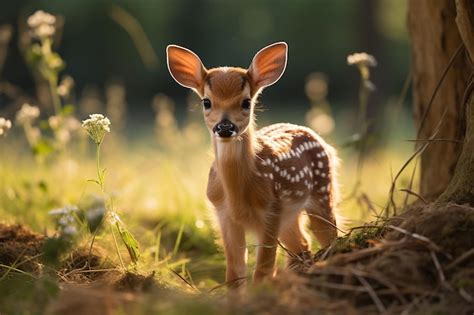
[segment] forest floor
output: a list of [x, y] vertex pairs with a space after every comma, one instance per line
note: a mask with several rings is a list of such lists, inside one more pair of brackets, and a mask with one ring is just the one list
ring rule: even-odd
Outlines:
[[[261, 287], [251, 288], [246, 296], [237, 303], [229, 302], [223, 294], [196, 292], [191, 283], [188, 290], [177, 290], [169, 287], [152, 273], [145, 275], [131, 271], [121, 271], [97, 251], [89, 254], [86, 249], [75, 250], [66, 256], [55, 271], [60, 280], [56, 299], [46, 305], [44, 311], [53, 314], [94, 314], [160, 311], [176, 314], [191, 313], [219, 314], [228, 313], [294, 314], [315, 313], [364, 314], [467, 314], [474, 311], [474, 236], [474, 208], [452, 204], [440, 206], [430, 205], [412, 207], [407, 211], [380, 224], [355, 228], [327, 248], [321, 249], [314, 257], [314, 263], [302, 260], [297, 272], [281, 269], [275, 279]], [[8, 276], [8, 271], [20, 278], [29, 278], [36, 288], [36, 293], [48, 290], [47, 273], [40, 259], [45, 237], [19, 225], [0, 225], [0, 264], [12, 267], [2, 274], [2, 279]], [[0, 282], [2, 292], [7, 295], [13, 290], [21, 290], [21, 287], [11, 286], [15, 278]], [[35, 296], [39, 304], [46, 295]]]
[[[211, 157], [208, 149], [205, 132], [193, 142], [179, 138], [161, 139], [156, 146], [151, 139], [127, 142], [109, 137], [104, 145], [101, 162], [107, 168], [104, 193], [90, 180], [96, 173], [94, 154], [80, 138], [76, 147], [47, 163], [38, 163], [12, 134], [0, 153], [0, 314], [107, 314], [114, 313], [137, 314], [161, 313], [172, 314], [300, 314], [315, 313], [350, 314], [385, 313], [389, 314], [464, 313], [474, 311], [474, 211], [469, 207], [451, 204], [439, 206], [433, 204], [404, 207], [419, 199], [400, 190], [412, 186], [413, 165], [409, 166], [400, 177], [393, 197], [398, 206], [398, 216], [382, 216], [391, 183], [390, 169], [397, 170], [411, 153], [411, 145], [391, 147], [370, 153], [366, 160], [356, 195], [351, 194], [357, 171], [357, 157], [342, 151], [341, 184], [345, 198], [340, 205], [342, 215], [348, 219], [347, 228], [331, 246], [322, 249], [313, 244], [314, 259], [303, 259], [289, 271], [284, 266], [288, 253], [282, 247], [278, 251], [278, 272], [275, 278], [260, 286], [249, 285], [245, 297], [229, 299], [224, 281], [225, 263], [210, 211], [205, 201], [205, 184]], [[105, 222], [95, 237], [82, 218], [108, 205], [119, 215], [122, 223], [138, 239], [140, 255], [138, 263], [131, 263], [128, 252], [110, 223]], [[70, 209], [76, 205], [78, 224], [72, 245], [65, 249], [53, 241], [61, 235], [57, 220], [51, 213]], [[249, 237], [249, 279], [255, 263], [255, 247], [253, 239]], [[50, 259], [51, 253], [59, 253], [59, 260]]]

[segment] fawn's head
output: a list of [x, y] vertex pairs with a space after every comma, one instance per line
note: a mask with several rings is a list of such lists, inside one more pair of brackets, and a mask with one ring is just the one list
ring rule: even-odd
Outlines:
[[202, 101], [204, 117], [208, 129], [216, 139], [225, 141], [235, 139], [247, 130], [249, 126], [253, 121], [255, 101], [262, 89], [277, 82], [285, 70], [287, 59], [287, 43], [280, 42], [268, 46], [262, 49], [255, 55], [251, 64], [248, 69], [233, 67], [222, 67], [207, 69], [196, 54], [185, 48], [174, 45], [168, 45], [167, 52], [168, 68], [173, 78], [181, 85], [191, 89], [198, 94]]

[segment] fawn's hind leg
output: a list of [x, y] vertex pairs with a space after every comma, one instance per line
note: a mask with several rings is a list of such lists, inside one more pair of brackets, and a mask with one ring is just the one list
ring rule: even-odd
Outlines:
[[309, 218], [310, 224], [310, 229], [315, 236], [322, 247], [326, 247], [327, 246], [334, 241], [337, 237], [336, 219], [335, 217], [334, 208], [329, 198], [324, 198], [324, 196], [318, 196], [313, 202], [306, 210]]
[[283, 245], [290, 253], [288, 253], [287, 266], [291, 267], [299, 261], [297, 256], [303, 254], [308, 253], [310, 249], [310, 240], [308, 236], [304, 230], [302, 219], [304, 214], [300, 212], [300, 214], [294, 217], [291, 222], [290, 222], [281, 228], [279, 238]]

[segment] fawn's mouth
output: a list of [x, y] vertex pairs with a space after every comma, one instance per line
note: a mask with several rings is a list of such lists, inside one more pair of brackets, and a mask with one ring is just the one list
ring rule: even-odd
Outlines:
[[234, 130], [228, 130], [230, 131], [221, 132], [223, 131], [219, 132], [215, 131], [214, 134], [215, 138], [221, 141], [230, 141], [238, 136], [238, 132]]

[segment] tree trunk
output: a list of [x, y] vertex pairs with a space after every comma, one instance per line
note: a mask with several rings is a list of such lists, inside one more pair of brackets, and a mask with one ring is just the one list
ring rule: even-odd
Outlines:
[[[474, 76], [474, 70], [471, 62], [470, 73], [471, 73], [469, 85], [464, 94], [465, 98], [461, 104], [465, 110], [466, 124], [466, 133], [463, 148], [452, 179], [447, 188], [437, 201], [438, 203], [449, 202], [454, 202], [460, 204], [469, 204], [474, 207]], [[460, 35], [463, 40], [465, 51], [472, 62], [474, 59], [474, 3], [470, 2], [471, 0], [456, 0], [457, 16], [456, 21]]]
[[[456, 3], [451, 0], [409, 0], [408, 17], [408, 24], [412, 42], [412, 63], [414, 106], [414, 111], [415, 120], [418, 131], [418, 139], [422, 140], [430, 138], [441, 120], [444, 112], [444, 117], [435, 138], [445, 140], [431, 142], [421, 157], [420, 193], [426, 200], [434, 200], [445, 190], [452, 177], [463, 146], [464, 124], [463, 98], [468, 82], [471, 69], [468, 57], [464, 52], [457, 51], [463, 43], [456, 24]], [[453, 57], [452, 63], [430, 106], [430, 101], [445, 70]], [[472, 40], [472, 32], [468, 37]], [[424, 117], [426, 111], [426, 120]]]

